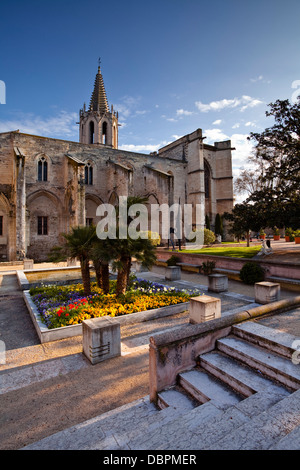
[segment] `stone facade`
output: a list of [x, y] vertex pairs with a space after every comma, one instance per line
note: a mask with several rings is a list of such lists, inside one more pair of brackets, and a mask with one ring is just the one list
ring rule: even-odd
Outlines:
[[[215, 215], [232, 209], [233, 197], [231, 155], [231, 141], [217, 143], [213, 146], [204, 144], [201, 128], [150, 155], [125, 151], [117, 149], [117, 129], [117, 113], [109, 112], [100, 93], [98, 101], [92, 98], [89, 110], [80, 110], [80, 143], [25, 134], [15, 131], [0, 134], [0, 261], [17, 260], [26, 257], [39, 261], [46, 260], [51, 247], [61, 242], [63, 232], [67, 232], [71, 226], [93, 223], [97, 223], [96, 210], [99, 204], [108, 202], [115, 204], [120, 196], [139, 195], [149, 196], [149, 204], [193, 203], [203, 205], [201, 225], [204, 224], [205, 213], [209, 215], [213, 224]], [[95, 119], [93, 142], [86, 142], [91, 119]], [[102, 83], [100, 77], [96, 77], [95, 87]], [[103, 141], [103, 121], [106, 135]]]

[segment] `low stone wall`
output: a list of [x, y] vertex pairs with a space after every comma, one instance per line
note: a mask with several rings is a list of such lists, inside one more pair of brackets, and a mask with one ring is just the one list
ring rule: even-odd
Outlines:
[[153, 403], [157, 401], [157, 393], [176, 384], [177, 375], [182, 371], [189, 370], [196, 366], [197, 359], [199, 355], [215, 349], [215, 345], [217, 340], [230, 334], [232, 325], [271, 313], [275, 314], [290, 310], [295, 307], [300, 305], [300, 295], [291, 299], [283, 300], [261, 306], [200, 324], [190, 324], [181, 328], [180, 330], [171, 331], [150, 337], [149, 359], [150, 399]]
[[[244, 264], [250, 261], [261, 265], [264, 269], [267, 278], [274, 276], [295, 280], [300, 280], [300, 265], [284, 262], [278, 263], [274, 261], [265, 259], [261, 260], [259, 259], [233, 258], [222, 256], [200, 254], [196, 253], [176, 252], [175, 255], [179, 258], [182, 263], [198, 264], [200, 265], [204, 262], [211, 261], [215, 262], [216, 268], [224, 269], [234, 271], [240, 271]], [[171, 257], [175, 253], [171, 251], [162, 251], [158, 250], [156, 251], [158, 262], [164, 262]]]
[[[82, 282], [81, 268], [77, 266], [68, 267], [48, 268], [25, 270], [20, 270], [16, 271], [17, 276], [17, 280], [21, 290], [29, 290], [30, 288], [39, 286], [45, 283], [48, 285], [61, 285], [79, 282]], [[96, 276], [92, 268], [91, 271], [91, 275], [92, 279]]]

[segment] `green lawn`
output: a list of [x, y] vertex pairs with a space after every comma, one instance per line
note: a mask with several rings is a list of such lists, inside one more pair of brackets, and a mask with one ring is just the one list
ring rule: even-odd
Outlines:
[[203, 248], [200, 250], [182, 250], [182, 252], [204, 254], [221, 256], [234, 257], [247, 258], [251, 258], [257, 254], [260, 250], [262, 246], [258, 245], [254, 246], [246, 247], [247, 246], [239, 247], [210, 247]]

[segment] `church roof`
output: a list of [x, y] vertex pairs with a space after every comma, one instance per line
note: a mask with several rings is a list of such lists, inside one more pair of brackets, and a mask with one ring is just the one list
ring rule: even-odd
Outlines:
[[91, 111], [98, 111], [102, 114], [109, 111], [108, 103], [105, 90], [103, 78], [101, 72], [100, 65], [98, 68], [98, 72], [96, 75], [94, 86], [94, 89], [91, 97], [89, 109]]

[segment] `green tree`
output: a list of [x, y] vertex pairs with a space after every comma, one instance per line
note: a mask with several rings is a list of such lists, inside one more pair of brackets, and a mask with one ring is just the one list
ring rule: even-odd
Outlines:
[[210, 220], [208, 215], [206, 213], [205, 220], [205, 226], [209, 231], [210, 229]]
[[223, 226], [222, 219], [219, 213], [217, 213], [215, 219], [215, 234], [223, 236]]
[[[147, 238], [142, 238], [142, 235], [136, 239], [131, 238], [128, 233], [128, 226], [133, 219], [128, 216], [127, 221], [127, 238], [119, 238], [120, 231], [119, 218], [120, 207], [118, 205], [116, 208], [117, 221], [118, 220], [116, 233], [117, 235], [116, 239], [107, 239], [108, 244], [112, 260], [113, 269], [117, 271], [117, 276], [116, 295], [119, 296], [125, 294], [128, 285], [133, 256], [145, 266], [149, 268], [153, 265], [156, 259], [155, 248], [158, 239], [152, 241], [148, 234]], [[145, 205], [149, 199], [145, 197], [136, 196], [127, 198], [127, 214], [129, 208], [135, 204], [141, 204]]]
[[60, 252], [67, 253], [69, 257], [74, 258], [78, 258], [80, 263], [83, 286], [85, 295], [91, 295], [90, 268], [89, 264], [91, 257], [92, 246], [96, 239], [96, 232], [94, 226], [79, 226], [71, 228], [71, 232], [67, 234], [63, 234], [66, 241], [65, 245]]
[[267, 128], [261, 133], [251, 133], [249, 139], [255, 141], [255, 159], [260, 168], [263, 168], [260, 178], [260, 185], [250, 196], [247, 201], [252, 203], [261, 210], [265, 208], [265, 226], [272, 226], [276, 225], [280, 227], [287, 225], [296, 228], [300, 226], [300, 173], [299, 169], [300, 153], [300, 96], [293, 105], [287, 100], [278, 100], [274, 103], [269, 103], [270, 111], [266, 111], [266, 116], [274, 118], [275, 123], [272, 127]]
[[106, 295], [109, 291], [109, 264], [112, 259], [111, 243], [110, 240], [102, 240], [97, 237], [93, 242], [91, 249], [91, 257], [95, 270], [98, 288], [99, 286]]
[[260, 214], [257, 210], [255, 206], [245, 202], [243, 203], [235, 205], [231, 213], [226, 212], [223, 216], [225, 219], [231, 222], [229, 232], [240, 238], [245, 232], [247, 241], [247, 246], [250, 246], [250, 230], [257, 231], [262, 227], [262, 218]]

